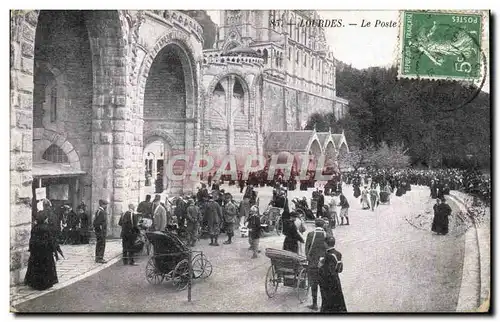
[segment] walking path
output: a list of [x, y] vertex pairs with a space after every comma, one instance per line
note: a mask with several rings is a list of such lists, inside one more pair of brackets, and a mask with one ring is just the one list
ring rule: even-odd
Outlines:
[[122, 252], [121, 240], [115, 239], [113, 240], [107, 240], [106, 244], [105, 259], [109, 261], [105, 264], [95, 263], [95, 242], [87, 245], [60, 245], [65, 257], [56, 262], [56, 266], [59, 283], [47, 290], [43, 291], [38, 291], [24, 285], [14, 286], [10, 287], [10, 295], [11, 307], [24, 302], [52, 292], [59, 289], [76, 282], [110, 266], [120, 260]]
[[[393, 197], [391, 204], [381, 206], [374, 211], [362, 210], [358, 201], [352, 197], [352, 188], [345, 187], [345, 193], [351, 205], [350, 214], [351, 226], [341, 226], [334, 230], [338, 250], [343, 254], [344, 268], [341, 279], [347, 307], [350, 312], [452, 312], [456, 310], [460, 291], [465, 239], [464, 235], [439, 236], [427, 231], [415, 228], [406, 221], [409, 213], [420, 211], [423, 204], [429, 197], [428, 190], [416, 188], [402, 197]], [[210, 247], [207, 240], [201, 240], [195, 249], [204, 251], [213, 265], [213, 273], [208, 279], [196, 281], [193, 286], [192, 302], [186, 302], [186, 291], [177, 292], [166, 282], [160, 285], [151, 285], [146, 282], [144, 275], [147, 258], [141, 259], [136, 267], [115, 265], [71, 286], [22, 304], [16, 307], [19, 311], [26, 312], [248, 312], [311, 312], [306, 308], [307, 303], [299, 304], [294, 290], [280, 286], [275, 297], [269, 300], [264, 289], [264, 278], [269, 265], [269, 259], [263, 255], [255, 260], [250, 259], [247, 239], [236, 236], [234, 244]], [[261, 249], [268, 247], [281, 248], [285, 237], [270, 233], [261, 238]], [[271, 197], [271, 188], [259, 189], [262, 207], [268, 203], [264, 200]], [[225, 190], [233, 192], [236, 197], [240, 194], [225, 185]], [[220, 241], [226, 238], [222, 235]]]

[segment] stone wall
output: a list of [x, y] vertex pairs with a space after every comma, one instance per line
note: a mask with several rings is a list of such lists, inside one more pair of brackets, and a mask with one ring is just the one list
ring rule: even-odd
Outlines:
[[181, 119], [186, 117], [186, 98], [183, 71], [181, 63], [179, 59], [167, 59], [166, 55], [159, 55], [155, 60], [152, 66], [146, 83], [146, 87], [144, 97], [144, 118], [165, 119]]
[[310, 115], [317, 112], [328, 112], [333, 111], [335, 102], [329, 99], [317, 96], [312, 94], [281, 86], [277, 84], [264, 81], [262, 120], [263, 132], [264, 134], [270, 131], [282, 131], [299, 130], [307, 121]]
[[263, 97], [262, 99], [263, 103], [262, 110], [262, 128], [264, 134], [270, 131], [281, 131], [286, 130], [285, 119], [284, 92], [282, 87], [273, 83], [266, 82], [264, 81]]

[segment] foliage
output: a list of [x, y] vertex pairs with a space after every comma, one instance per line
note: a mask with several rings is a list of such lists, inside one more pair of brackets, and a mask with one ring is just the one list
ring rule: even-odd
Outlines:
[[422, 165], [426, 167], [489, 167], [491, 158], [490, 147], [491, 134], [490, 129], [490, 94], [480, 91], [477, 87], [455, 81], [440, 81], [397, 79], [397, 68], [371, 68], [359, 70], [339, 62], [337, 68], [337, 95], [349, 100], [349, 115], [343, 119], [336, 121], [331, 112], [325, 115], [315, 114], [309, 120], [306, 128], [313, 129], [315, 124], [318, 131], [327, 131], [330, 127], [334, 133], [340, 133], [344, 130], [349, 146], [358, 146], [361, 150], [372, 146], [379, 148], [386, 142], [388, 148], [404, 144], [413, 166]]

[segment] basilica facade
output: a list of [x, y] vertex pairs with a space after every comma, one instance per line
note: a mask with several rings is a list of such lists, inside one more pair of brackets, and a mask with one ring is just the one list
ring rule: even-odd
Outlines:
[[[348, 102], [335, 96], [335, 59], [326, 47], [322, 28], [296, 28], [292, 25], [277, 26], [271, 23], [272, 17], [284, 17], [288, 20], [317, 16], [316, 12], [288, 11], [223, 11], [218, 29], [203, 28], [193, 13], [170, 10], [138, 11], [117, 10], [97, 11], [32, 11], [13, 10], [11, 14], [10, 59], [11, 250], [11, 285], [22, 280], [29, 254], [27, 250], [33, 214], [36, 210], [34, 199], [49, 198], [55, 207], [67, 203], [74, 208], [83, 201], [92, 215], [96, 212], [98, 199], [107, 199], [109, 203], [108, 236], [119, 236], [118, 220], [129, 203], [138, 203], [145, 180], [144, 151], [150, 143], [161, 141], [162, 157], [165, 161], [174, 153], [189, 151], [207, 151], [214, 154], [237, 153], [243, 151], [264, 153], [265, 141], [271, 132], [301, 131], [310, 113], [334, 111], [340, 119], [346, 111]], [[173, 194], [190, 188], [186, 182], [169, 182], [165, 177], [164, 184]], [[206, 48], [205, 39], [214, 36], [212, 48]], [[206, 35], [215, 29], [215, 35]]]

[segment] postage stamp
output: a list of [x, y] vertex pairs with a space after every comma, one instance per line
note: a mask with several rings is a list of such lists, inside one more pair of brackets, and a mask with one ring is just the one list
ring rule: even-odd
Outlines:
[[421, 78], [467, 80], [473, 80], [481, 77], [482, 55], [482, 38], [484, 13], [479, 12], [469, 13], [457, 12], [401, 11], [400, 37], [399, 38], [400, 44], [399, 78]]

